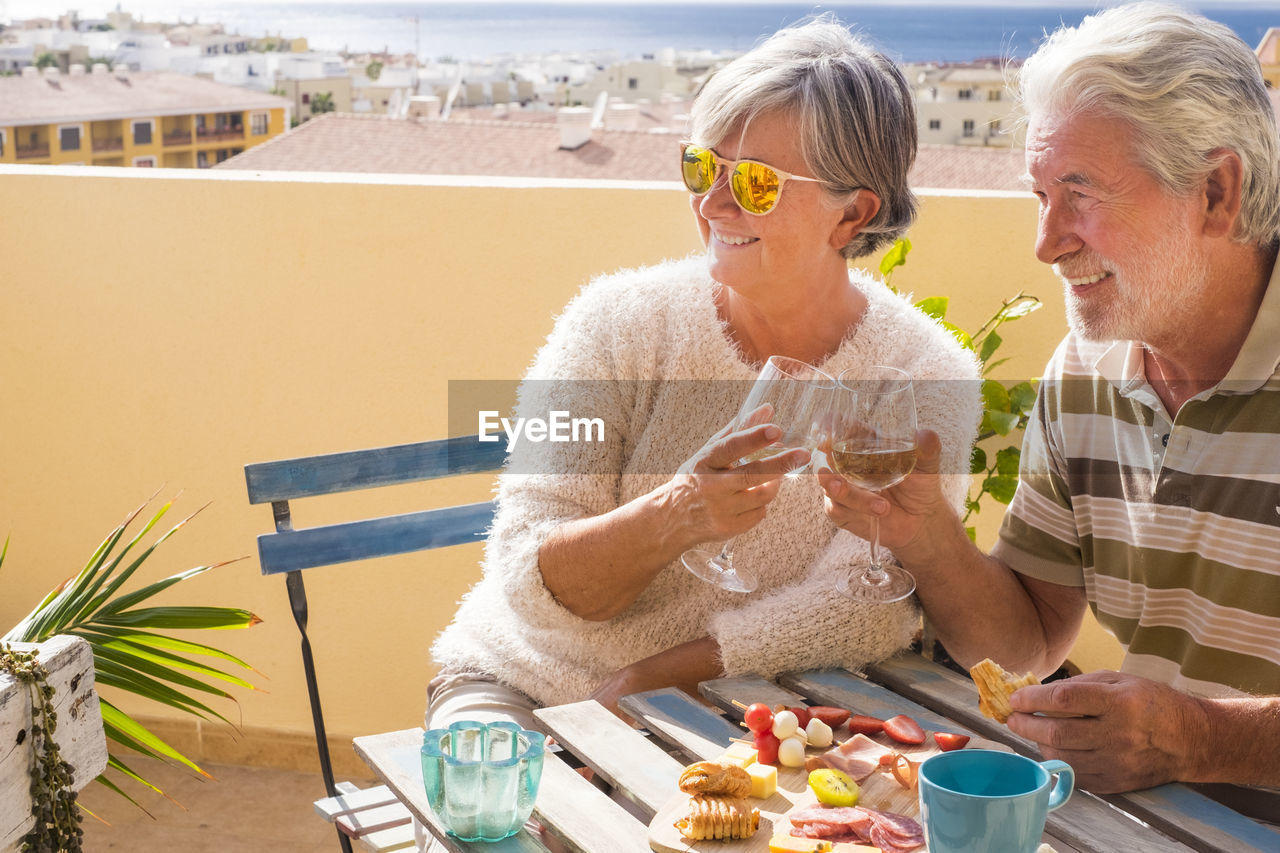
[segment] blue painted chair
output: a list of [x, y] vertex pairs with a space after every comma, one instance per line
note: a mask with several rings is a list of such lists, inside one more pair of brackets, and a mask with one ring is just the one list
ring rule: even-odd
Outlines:
[[[271, 503], [276, 531], [257, 538], [262, 574], [284, 574], [293, 616], [300, 632], [302, 657], [322, 773], [329, 798], [342, 794], [334, 780], [311, 646], [307, 633], [308, 607], [302, 573], [305, 569], [482, 541], [493, 519], [494, 503], [489, 501], [295, 530], [292, 525], [289, 501], [298, 499], [498, 470], [505, 460], [505, 442], [480, 442], [475, 435], [462, 437], [245, 465], [249, 504]], [[339, 836], [344, 851], [350, 853], [350, 840], [340, 829]]]

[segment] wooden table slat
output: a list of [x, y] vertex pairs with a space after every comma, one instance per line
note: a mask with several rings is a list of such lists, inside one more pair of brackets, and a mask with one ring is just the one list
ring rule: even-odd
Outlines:
[[646, 819], [651, 819], [674, 793], [683, 765], [665, 752], [649, 738], [642, 735], [593, 699], [567, 705], [535, 710], [534, 715], [560, 744], [582, 760], [612, 786], [622, 791], [646, 813]]
[[793, 706], [805, 703], [804, 697], [776, 683], [757, 676], [747, 677], [722, 678], [699, 683], [699, 693], [725, 711], [736, 720], [741, 721], [745, 709], [737, 706], [761, 702], [772, 708], [779, 704]]
[[[1109, 853], [1122, 850], [1128, 853], [1186, 853], [1192, 849], [1151, 829], [1145, 829], [1125, 814], [1087, 792], [1077, 791], [1065, 805], [1049, 814], [1046, 827], [1050, 835], [1082, 850]], [[901, 713], [909, 715], [928, 730], [965, 731], [963, 727], [879, 685], [846, 672], [833, 670], [785, 675], [779, 679], [785, 685], [822, 703], [851, 708], [856, 713], [865, 713], [879, 717]]]
[[602, 841], [607, 840], [609, 850], [618, 853], [650, 853], [647, 825], [639, 821], [601, 790], [590, 783], [555, 754], [547, 754], [544, 764], [542, 784], [534, 808], [534, 815], [575, 853], [600, 853]]
[[712, 709], [676, 688], [667, 688], [624, 696], [619, 703], [622, 710], [644, 725], [658, 737], [678, 748], [694, 760], [710, 760], [718, 757], [735, 738], [743, 737], [745, 731]]
[[[1280, 834], [1183, 785], [1171, 784], [1104, 798], [1123, 811], [1136, 816], [1195, 849], [1228, 853], [1275, 853], [1280, 850]], [[1037, 745], [1014, 734], [1004, 725], [983, 716], [978, 709], [977, 689], [969, 679], [918, 655], [897, 656], [868, 669], [868, 676], [900, 696], [912, 699], [966, 725], [988, 738], [1008, 744], [1018, 751], [1036, 757], [1041, 755]]]

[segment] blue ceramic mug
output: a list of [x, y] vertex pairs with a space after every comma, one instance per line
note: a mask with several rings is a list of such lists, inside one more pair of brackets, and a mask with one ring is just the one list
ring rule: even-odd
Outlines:
[[1035, 853], [1040, 844], [1048, 812], [1060, 807], [1070, 798], [1074, 785], [1074, 772], [1067, 763], [1055, 760], [1038, 762], [1014, 753], [973, 748], [935, 754], [922, 763], [918, 777], [921, 814], [929, 853]]
[[466, 841], [496, 841], [517, 833], [531, 814], [539, 786], [544, 757], [545, 738], [542, 733], [526, 730], [511, 722], [482, 723], [473, 721], [459, 721], [444, 729], [433, 729], [425, 732], [421, 755], [423, 778], [429, 804], [448, 832]]

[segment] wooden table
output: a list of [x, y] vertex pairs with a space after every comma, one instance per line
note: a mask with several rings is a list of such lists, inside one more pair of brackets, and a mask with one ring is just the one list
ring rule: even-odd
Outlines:
[[[534, 816], [570, 850], [585, 853], [649, 852], [648, 821], [677, 793], [676, 780], [686, 762], [717, 757], [733, 739], [744, 734], [734, 702], [834, 705], [884, 719], [900, 712], [914, 717], [925, 729], [969, 733], [1039, 759], [1035, 746], [978, 713], [976, 690], [968, 679], [916, 655], [902, 655], [857, 675], [838, 669], [785, 675], [772, 682], [756, 678], [705, 681], [699, 689], [712, 708], [674, 688], [626, 696], [620, 705], [646, 729], [634, 730], [593, 701], [541, 709], [534, 715], [565, 751], [547, 756]], [[1280, 852], [1280, 834], [1182, 785], [1166, 785], [1134, 793], [1101, 797], [1078, 790], [1067, 804], [1049, 815], [1044, 840], [1060, 853], [1189, 853], [1194, 850], [1221, 853]], [[548, 848], [528, 829], [497, 844], [465, 843], [447, 836], [425, 798], [419, 758], [421, 728], [355, 738], [356, 752], [448, 849], [465, 853], [544, 853]], [[629, 799], [627, 809], [574, 771], [564, 756], [593, 770]]]

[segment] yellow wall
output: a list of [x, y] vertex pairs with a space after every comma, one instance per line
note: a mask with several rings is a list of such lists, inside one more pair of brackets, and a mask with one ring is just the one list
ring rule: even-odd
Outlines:
[[[564, 303], [592, 275], [688, 252], [697, 248], [685, 194], [675, 186], [284, 175], [264, 178], [242, 173], [0, 166], [0, 209], [23, 211], [0, 230], [5, 272], [0, 298], [0, 534], [13, 537], [0, 580], [0, 628], [13, 624], [53, 585], [77, 571], [107, 531], [152, 492], [179, 497], [172, 519], [210, 503], [200, 516], [161, 548], [146, 578], [256, 552], [255, 537], [272, 526], [269, 507], [247, 505], [242, 466], [248, 462], [443, 437], [449, 379], [518, 379]], [[478, 546], [307, 572], [312, 631], [331, 734], [338, 740], [419, 723], [430, 665], [427, 647], [477, 573]], [[1024, 287], [1046, 299], [1049, 308], [1008, 328], [1009, 376], [1034, 377], [1064, 327], [1056, 283], [1031, 254], [1034, 201], [1019, 196], [927, 195], [911, 258], [894, 283], [919, 295], [948, 294], [957, 323], [975, 327], [1005, 295]], [[238, 746], [207, 726], [197, 746], [216, 759], [286, 764], [309, 753], [310, 720], [283, 578], [263, 578], [252, 557], [180, 586], [167, 601], [250, 607], [266, 621], [251, 631], [220, 634], [214, 642], [256, 664], [265, 693], [245, 696], [227, 715], [247, 729]], [[488, 481], [474, 479], [400, 490], [389, 499], [331, 498], [295, 506], [297, 525], [485, 498]], [[91, 210], [93, 215], [67, 220], [66, 210]]]

